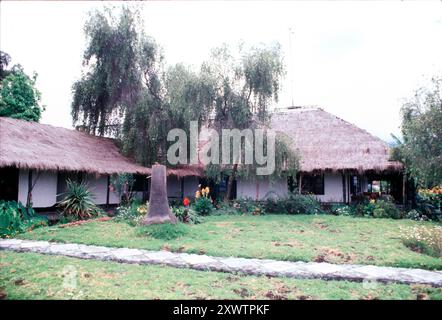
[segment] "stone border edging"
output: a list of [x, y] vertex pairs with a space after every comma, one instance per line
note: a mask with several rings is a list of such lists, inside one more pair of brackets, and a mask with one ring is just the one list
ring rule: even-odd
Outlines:
[[10, 250], [18, 252], [31, 252], [52, 255], [56, 255], [86, 259], [91, 259], [124, 263], [165, 265], [173, 267], [188, 268], [198, 270], [237, 273], [248, 275], [265, 275], [275, 277], [284, 277], [306, 279], [342, 280], [355, 281], [373, 281], [412, 284], [425, 284], [437, 287], [442, 287], [442, 272], [416, 269], [377, 266], [369, 265], [340, 265], [327, 263], [307, 262], [293, 262], [264, 259], [257, 259], [226, 257], [216, 257], [204, 255], [181, 253], [174, 253], [167, 251], [151, 251], [138, 249], [106, 247], [71, 243], [64, 244], [44, 241], [35, 241], [15, 239], [0, 239], [0, 250]]

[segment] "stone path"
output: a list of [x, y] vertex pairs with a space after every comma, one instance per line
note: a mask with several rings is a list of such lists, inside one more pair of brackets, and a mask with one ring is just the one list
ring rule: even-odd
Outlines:
[[427, 284], [437, 287], [442, 287], [442, 271], [430, 271], [419, 269], [413, 269], [375, 266], [369, 265], [339, 265], [326, 263], [304, 262], [290, 262], [262, 259], [253, 259], [226, 257], [215, 257], [204, 255], [181, 253], [174, 253], [166, 251], [151, 251], [136, 249], [107, 247], [78, 244], [66, 244], [43, 241], [31, 241], [15, 239], [0, 239], [0, 250], [10, 250], [20, 252], [32, 252], [53, 255], [57, 255], [87, 259], [92, 259], [125, 263], [148, 264], [158, 264], [177, 267], [253, 275], [265, 275], [279, 277], [306, 278], [317, 278], [331, 280], [368, 281], [393, 282], [410, 284], [414, 283]]

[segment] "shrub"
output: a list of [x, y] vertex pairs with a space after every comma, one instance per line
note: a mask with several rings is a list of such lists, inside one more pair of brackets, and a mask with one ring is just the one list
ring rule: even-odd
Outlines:
[[429, 220], [427, 216], [418, 211], [414, 209], [412, 210], [411, 210], [406, 214], [406, 218], [409, 219], [417, 221], [425, 221]]
[[194, 209], [198, 214], [203, 215], [208, 215], [212, 212], [213, 208], [213, 206], [212, 202], [210, 198], [202, 197], [199, 198], [195, 200]]
[[371, 200], [370, 202], [364, 203], [359, 203], [355, 205], [351, 206], [352, 214], [357, 217], [372, 217], [375, 207], [375, 200]]
[[330, 212], [335, 215], [344, 216], [352, 216], [354, 213], [352, 207], [351, 207], [347, 205], [335, 205], [337, 204], [331, 206]]
[[42, 217], [35, 217], [35, 211], [31, 208], [26, 209], [20, 202], [12, 201], [6, 201], [0, 200], [0, 237], [12, 237], [19, 233], [28, 231], [41, 226], [47, 225], [47, 219]]
[[249, 198], [240, 198], [242, 199], [238, 199], [233, 202], [233, 210], [236, 210], [238, 214], [239, 213], [257, 215], [265, 214], [265, 210], [264, 205], [262, 202]]
[[62, 214], [65, 216], [76, 219], [84, 219], [92, 217], [97, 215], [103, 212], [93, 201], [93, 196], [86, 183], [83, 182], [79, 183], [67, 180], [67, 190], [64, 194], [64, 199], [58, 203], [58, 207], [62, 208]]
[[215, 210], [210, 214], [215, 215], [234, 215], [243, 214], [238, 209], [234, 207], [236, 203], [237, 202], [221, 201], [218, 201]]
[[214, 207], [211, 198], [210, 199], [209, 194], [210, 190], [209, 187], [205, 187], [207, 188], [200, 189], [196, 191], [195, 196], [195, 201], [194, 208], [197, 213], [201, 215], [209, 215], [212, 211]]
[[388, 218], [399, 219], [401, 218], [401, 214], [400, 210], [397, 209], [394, 203], [382, 200], [374, 202], [374, 206], [373, 213], [372, 213], [374, 218]]
[[426, 216], [430, 219], [437, 220], [442, 214], [441, 210], [442, 208], [442, 187], [435, 187], [430, 189], [419, 189], [417, 195], [416, 194], [417, 209], [420, 213]]
[[138, 201], [134, 201], [129, 205], [123, 205], [116, 208], [116, 216], [114, 220], [118, 222], [123, 221], [121, 222], [126, 222], [132, 226], [139, 225], [143, 217], [148, 213], [149, 207], [149, 202], [142, 204]]
[[401, 219], [402, 215], [401, 211], [397, 209], [394, 203], [389, 201], [381, 200], [376, 201], [371, 199], [369, 202], [364, 203], [360, 203], [350, 206], [349, 209], [352, 212], [349, 214], [358, 217], [367, 217], [382, 218], [386, 218]]
[[264, 208], [266, 212], [270, 213], [293, 214], [321, 214], [325, 213], [322, 209], [320, 204], [318, 200], [314, 197], [310, 195], [303, 195], [291, 193], [287, 197], [281, 198], [269, 198], [264, 201]]
[[144, 204], [139, 205], [136, 209], [137, 214], [140, 215], [146, 215], [148, 213], [149, 209], [149, 202], [147, 202]]
[[135, 178], [134, 178], [133, 174], [126, 173], [122, 173], [112, 177], [111, 181], [111, 185], [113, 189], [113, 190], [117, 192], [122, 203], [122, 204], [126, 205], [130, 205], [132, 202], [134, 198], [133, 186], [135, 182]]
[[187, 234], [188, 232], [188, 226], [182, 223], [170, 224], [172, 223], [164, 223], [162, 224], [156, 224], [145, 226], [139, 227], [138, 231], [138, 235], [147, 235], [156, 239], [167, 240], [172, 240], [178, 238]]
[[402, 236], [402, 240], [404, 245], [408, 247], [414, 251], [417, 251], [431, 256], [438, 257], [442, 257], [442, 226], [429, 227], [419, 226], [415, 227], [401, 230]]
[[194, 224], [198, 224], [203, 222], [203, 219], [193, 210], [187, 207], [181, 207], [172, 207], [172, 211], [175, 216], [176, 216], [178, 220], [184, 223]]

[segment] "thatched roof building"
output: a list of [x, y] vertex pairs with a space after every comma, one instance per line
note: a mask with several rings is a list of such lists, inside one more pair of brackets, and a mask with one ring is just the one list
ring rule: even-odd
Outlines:
[[301, 157], [300, 166], [302, 172], [327, 171], [334, 172], [342, 170], [359, 172], [370, 171], [378, 172], [385, 171], [400, 171], [403, 167], [400, 162], [390, 160], [390, 154], [389, 147], [385, 142], [352, 124], [341, 119], [319, 108], [313, 107], [294, 107], [273, 114], [270, 127], [275, 130], [284, 133], [293, 139], [294, 145], [299, 151]]
[[94, 136], [74, 130], [48, 125], [9, 118], [0, 117], [0, 167], [10, 166], [25, 169], [72, 171], [79, 171], [97, 174], [132, 173], [137, 174], [150, 174], [150, 169], [136, 164], [129, 159], [121, 155], [112, 139]]

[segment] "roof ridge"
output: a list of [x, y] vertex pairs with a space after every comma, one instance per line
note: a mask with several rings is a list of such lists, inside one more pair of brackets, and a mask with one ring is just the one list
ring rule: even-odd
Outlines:
[[322, 112], [339, 120], [353, 127], [359, 131], [370, 136], [371, 137], [376, 139], [386, 145], [387, 148], [389, 148], [388, 143], [377, 136], [371, 133], [355, 124], [344, 119], [328, 111], [324, 110], [325, 109], [316, 105], [310, 105], [312, 106], [306, 105], [308, 106], [297, 106], [292, 108], [280, 109], [275, 110], [274, 114], [278, 115], [279, 114], [283, 114], [292, 113], [293, 111], [294, 110], [308, 112]]
[[388, 149], [389, 149], [387, 142], [386, 142], [377, 136], [373, 134], [372, 134], [365, 129], [362, 128], [353, 123], [350, 122], [334, 114], [329, 112], [322, 109], [319, 109], [319, 110], [328, 114], [345, 123], [348, 125], [355, 127], [358, 130], [370, 136], [371, 137], [376, 139], [385, 144]]

